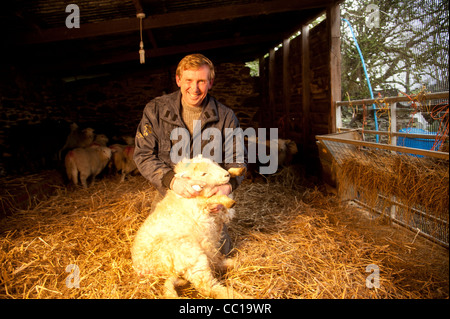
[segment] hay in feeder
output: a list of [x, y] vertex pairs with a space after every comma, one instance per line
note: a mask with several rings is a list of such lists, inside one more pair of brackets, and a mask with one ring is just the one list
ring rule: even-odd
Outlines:
[[[235, 244], [232, 255], [239, 266], [219, 278], [225, 284], [256, 298], [448, 298], [448, 251], [410, 234], [366, 218], [355, 212], [357, 208], [340, 203], [336, 197], [324, 195], [316, 188], [298, 187], [292, 188], [269, 179], [268, 183], [254, 184], [244, 181], [236, 195], [236, 218], [228, 227]], [[0, 221], [0, 298], [122, 298], [162, 298], [163, 279], [153, 277], [138, 277], [132, 267], [130, 249], [135, 233], [147, 217], [155, 191], [142, 176], [135, 176], [122, 183], [112, 178], [106, 178], [87, 189], [70, 190], [62, 188], [53, 196], [28, 209], [19, 211]], [[372, 264], [380, 268], [380, 288], [368, 288], [366, 267]], [[203, 298], [188, 286], [180, 292], [182, 297]]]
[[[354, 153], [355, 156], [345, 158], [336, 170], [340, 191], [345, 192], [345, 190], [353, 191], [357, 190], [370, 207], [376, 207], [379, 202], [378, 194], [400, 202], [409, 209], [416, 208], [425, 211], [431, 215], [447, 222], [447, 229], [449, 218], [449, 160], [439, 160], [431, 158], [422, 158], [401, 154], [395, 154], [391, 152], [382, 150], [362, 150]], [[386, 207], [380, 209], [383, 213]], [[385, 204], [390, 204], [388, 200]]]

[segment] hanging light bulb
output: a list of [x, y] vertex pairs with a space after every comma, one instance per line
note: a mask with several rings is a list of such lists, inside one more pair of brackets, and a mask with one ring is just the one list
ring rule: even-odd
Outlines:
[[145, 63], [145, 53], [143, 41], [142, 36], [142, 21], [144, 17], [145, 19], [145, 13], [137, 13], [136, 17], [140, 19], [140, 48], [139, 52], [140, 58], [140, 63], [143, 64]]

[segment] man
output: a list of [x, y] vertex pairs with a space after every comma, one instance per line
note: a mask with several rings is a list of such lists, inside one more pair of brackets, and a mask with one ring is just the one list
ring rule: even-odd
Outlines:
[[[226, 152], [224, 142], [226, 128], [234, 129], [239, 127], [239, 122], [233, 111], [208, 94], [213, 85], [215, 74], [214, 67], [211, 61], [201, 54], [192, 54], [183, 58], [178, 65], [176, 72], [176, 82], [180, 90], [154, 99], [147, 104], [144, 110], [142, 119], [138, 127], [135, 141], [136, 147], [134, 155], [134, 159], [141, 174], [151, 182], [160, 193], [154, 201], [159, 202], [169, 188], [179, 195], [187, 198], [197, 196], [198, 192], [191, 186], [203, 184], [198, 181], [175, 177], [173, 169], [176, 164], [172, 160], [171, 148], [181, 140], [171, 140], [172, 132], [178, 128], [188, 129], [190, 136], [190, 158], [194, 149], [194, 141], [200, 141], [202, 150], [210, 141], [204, 140], [199, 136], [193, 136], [199, 129], [193, 127], [195, 123], [201, 123], [201, 132], [209, 128], [218, 129], [221, 133], [222, 153], [225, 157]], [[206, 196], [217, 194], [228, 195], [238, 187], [242, 181], [243, 177], [230, 178], [230, 183], [217, 186], [210, 191]], [[244, 148], [244, 159], [241, 163], [226, 161], [223, 156], [220, 165], [227, 170], [232, 167], [246, 167], [246, 152]], [[216, 213], [223, 208], [219, 205], [211, 209], [211, 213]], [[238, 149], [233, 146], [233, 158], [237, 158]]]

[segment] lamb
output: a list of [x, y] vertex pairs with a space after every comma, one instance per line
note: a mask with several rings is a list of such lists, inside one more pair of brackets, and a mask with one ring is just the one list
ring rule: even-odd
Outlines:
[[76, 148], [81, 148], [90, 146], [94, 140], [94, 129], [90, 128], [82, 129], [81, 131], [76, 123], [72, 123], [70, 127], [71, 131], [67, 138], [64, 147], [59, 151], [58, 158], [61, 159], [62, 157], [62, 153], [66, 151], [66, 150], [70, 150]]
[[213, 275], [213, 270], [225, 270], [233, 265], [231, 259], [225, 259], [220, 252], [220, 238], [224, 223], [228, 223], [234, 216], [226, 209], [214, 215], [208, 211], [208, 205], [221, 204], [228, 209], [236, 203], [226, 195], [214, 195], [208, 198], [202, 196], [204, 192], [216, 185], [227, 183], [231, 176], [238, 176], [244, 174], [245, 168], [232, 168], [228, 172], [212, 161], [201, 156], [193, 159], [180, 161], [175, 167], [175, 176], [203, 181], [207, 184], [200, 190], [200, 196], [192, 198], [183, 198], [169, 189], [162, 201], [158, 203], [154, 211], [145, 221], [137, 233], [131, 250], [134, 270], [140, 275], [153, 274], [167, 279], [164, 285], [164, 295], [168, 298], [174, 298], [178, 297], [175, 287], [188, 281], [204, 296], [216, 298], [242, 298], [246, 296], [222, 285]]
[[106, 146], [107, 146], [108, 141], [109, 141], [108, 137], [104, 134], [96, 134], [94, 139], [92, 143], [91, 143], [89, 147]]
[[296, 144], [294, 141], [287, 139], [278, 139], [278, 165], [281, 166], [289, 166], [292, 162], [294, 155], [298, 153], [298, 149]]
[[112, 151], [110, 148], [102, 146], [96, 146], [98, 147], [76, 148], [70, 151], [66, 155], [65, 160], [66, 172], [69, 179], [76, 185], [78, 185], [78, 173], [81, 183], [85, 189], [87, 187], [87, 181], [88, 177], [92, 176], [92, 180], [91, 184], [93, 184], [97, 175], [104, 169], [110, 160], [112, 155]]

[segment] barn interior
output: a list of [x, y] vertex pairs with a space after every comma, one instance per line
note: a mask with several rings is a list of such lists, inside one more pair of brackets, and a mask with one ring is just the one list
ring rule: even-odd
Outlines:
[[[357, 207], [349, 206], [328, 193], [324, 184], [316, 137], [336, 132], [336, 101], [341, 101], [340, 66], [340, 0], [194, 0], [190, 1], [174, 0], [76, 0], [13, 0], [1, 3], [2, 57], [0, 62], [1, 120], [0, 130], [1, 150], [0, 175], [3, 183], [1, 197], [2, 269], [0, 295], [4, 298], [160, 298], [158, 280], [135, 278], [129, 258], [129, 246], [136, 231], [148, 212], [154, 189], [140, 176], [131, 176], [124, 182], [106, 174], [88, 190], [69, 187], [59, 153], [74, 121], [81, 128], [93, 127], [96, 134], [106, 134], [110, 144], [121, 142], [122, 136], [134, 136], [145, 106], [151, 99], [176, 90], [175, 70], [180, 58], [191, 53], [202, 53], [212, 60], [216, 69], [216, 79], [210, 94], [235, 111], [242, 128], [278, 128], [278, 138], [293, 140], [299, 148], [291, 167], [257, 183], [244, 180], [237, 221], [229, 227], [236, 242], [236, 255], [247, 255], [241, 259], [241, 271], [230, 272], [224, 280], [258, 298], [448, 298], [448, 250], [384, 220], [375, 220]], [[81, 290], [67, 285], [68, 265], [77, 265], [81, 271]], [[367, 265], [378, 265], [383, 272], [381, 287], [368, 280]], [[140, 40], [145, 51], [145, 63], [140, 63]], [[187, 288], [187, 296], [201, 298]], [[318, 269], [307, 275], [305, 269]], [[103, 253], [91, 247], [103, 247]]]

